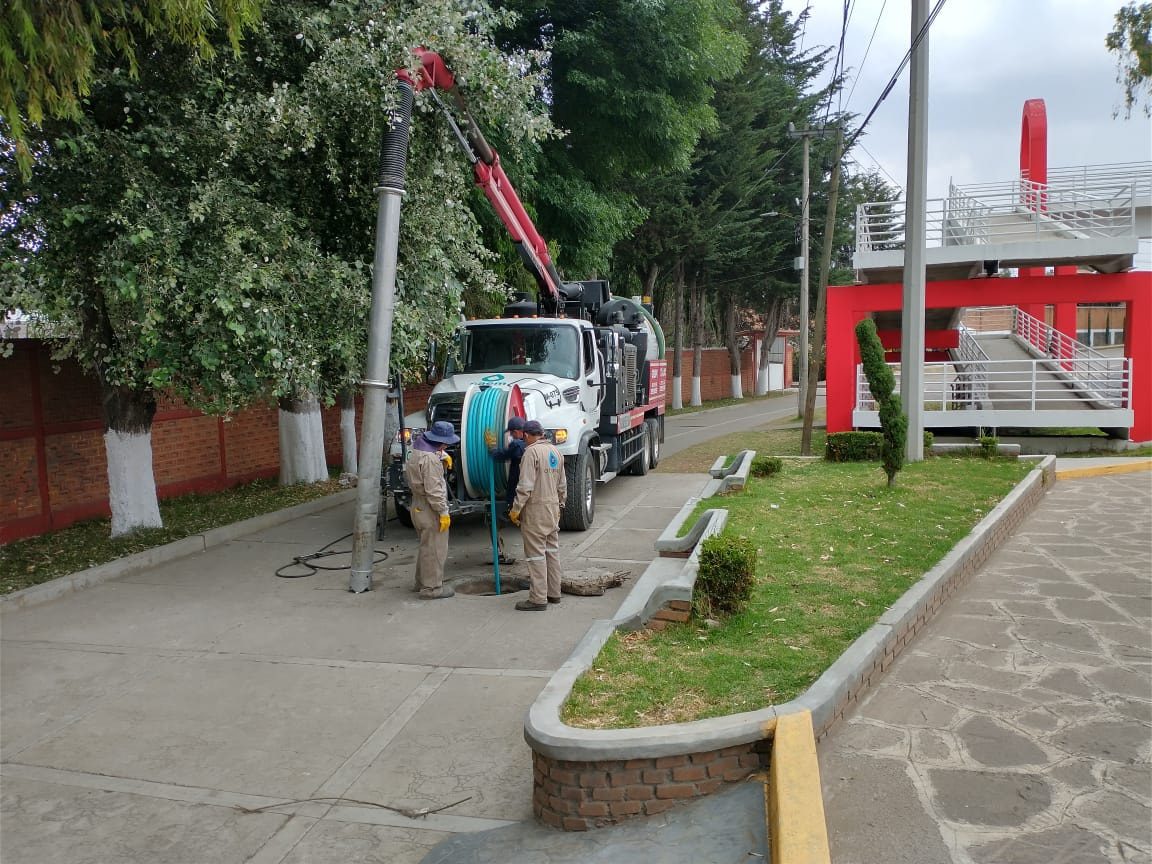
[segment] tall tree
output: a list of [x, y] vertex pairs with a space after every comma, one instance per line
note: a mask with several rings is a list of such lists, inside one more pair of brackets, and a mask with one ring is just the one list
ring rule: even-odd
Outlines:
[[1105, 42], [1108, 51], [1116, 55], [1117, 65], [1117, 81], [1122, 85], [1124, 96], [1123, 103], [1125, 117], [1130, 117], [1133, 108], [1143, 102], [1143, 110], [1146, 115], [1152, 115], [1152, 3], [1129, 2], [1119, 9], [1115, 16], [1113, 28], [1106, 37]]
[[82, 116], [81, 100], [90, 93], [98, 59], [110, 57], [125, 65], [130, 76], [135, 77], [139, 67], [138, 52], [148, 53], [154, 45], [168, 43], [186, 46], [203, 58], [211, 57], [216, 49], [215, 34], [222, 24], [233, 50], [238, 52], [241, 33], [258, 19], [264, 0], [205, 0], [196, 4], [175, 0], [146, 0], [137, 3], [124, 0], [6, 0], [0, 15], [0, 116], [14, 145], [14, 155], [25, 172], [32, 166], [26, 135], [26, 124], [39, 125], [45, 117], [76, 120]]
[[[171, 388], [206, 410], [228, 411], [259, 395], [292, 402], [329, 401], [360, 373], [367, 316], [378, 142], [394, 92], [394, 69], [414, 63], [410, 47], [423, 44], [444, 51], [482, 99], [478, 112], [485, 119], [500, 118], [511, 157], [530, 152], [549, 125], [536, 111], [532, 55], [501, 55], [486, 34], [503, 20], [479, 3], [397, 1], [386, 16], [363, 14], [358, 5], [297, 0], [278, 5], [250, 37], [250, 50], [240, 57], [221, 51], [212, 62], [192, 64], [188, 50], [156, 50], [135, 79], [110, 63], [97, 69], [87, 110], [78, 121], [46, 120], [36, 139], [34, 170], [26, 179], [4, 165], [2, 198], [20, 202], [0, 228], [0, 256], [8, 290], [3, 305], [35, 310], [51, 319], [60, 354], [74, 357], [95, 374], [103, 390], [114, 534], [159, 522], [150, 462], [150, 434], [157, 389]], [[495, 288], [479, 226], [468, 205], [474, 196], [467, 162], [457, 155], [450, 135], [422, 97], [414, 135], [400, 251], [401, 269], [393, 354], [397, 368], [415, 363], [427, 334], [445, 334], [458, 320], [462, 284]]]
[[503, 0], [501, 5], [524, 14], [519, 25], [506, 31], [507, 44], [551, 50], [547, 86], [553, 121], [565, 136], [545, 143], [536, 186], [531, 191], [543, 234], [557, 244], [567, 270], [584, 275], [608, 272], [614, 245], [640, 224], [646, 214], [636, 200], [638, 187], [660, 172], [686, 169], [700, 135], [716, 126], [715, 113], [711, 103], [715, 83], [736, 73], [746, 50], [738, 31], [739, 11], [735, 0], [662, 0], [658, 2], [579, 0]]

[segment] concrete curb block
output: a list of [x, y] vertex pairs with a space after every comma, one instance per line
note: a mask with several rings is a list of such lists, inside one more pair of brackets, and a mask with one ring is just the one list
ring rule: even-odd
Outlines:
[[732, 463], [727, 468], [723, 468], [724, 457], [720, 457], [710, 470], [710, 474], [713, 479], [706, 485], [701, 497], [706, 498], [719, 493], [742, 489], [746, 483], [749, 474], [752, 461], [756, 455], [756, 450], [744, 450], [737, 454]]
[[94, 567], [0, 596], [0, 608], [19, 609], [41, 604], [85, 588], [138, 572], [160, 564], [202, 552], [246, 535], [343, 504], [355, 498], [356, 489], [352, 488], [317, 499], [213, 529], [99, 565]]
[[768, 782], [765, 791], [771, 862], [775, 864], [829, 864], [831, 858], [825, 818], [818, 760], [811, 718], [805, 710], [779, 717], [774, 734]]
[[727, 511], [711, 509], [704, 511], [684, 536], [677, 536], [681, 528], [692, 515], [699, 502], [710, 495], [703, 495], [690, 499], [685, 503], [677, 515], [656, 540], [654, 546], [658, 553], [690, 553], [702, 539], [710, 524], [711, 515]]
[[[958, 585], [995, 550], [1019, 521], [1032, 510], [1055, 479], [1055, 457], [1047, 456], [1003, 501], [983, 518], [946, 556], [903, 595], [800, 696], [788, 702], [750, 712], [681, 724], [614, 730], [592, 730], [567, 726], [559, 719], [562, 706], [579, 674], [589, 668], [609, 635], [625, 621], [635, 623], [639, 609], [648, 609], [647, 595], [657, 590], [657, 576], [646, 582], [647, 572], [638, 582], [618, 615], [612, 621], [596, 621], [573, 655], [553, 677], [530, 709], [525, 724], [525, 739], [535, 752], [553, 759], [582, 762], [595, 762], [711, 751], [770, 737], [779, 716], [809, 710], [816, 736], [821, 738], [850, 705], [855, 704]], [[667, 564], [658, 560], [660, 584], [675, 584], [680, 591], [689, 583], [687, 576], [668, 576]], [[683, 567], [695, 574], [690, 557]]]

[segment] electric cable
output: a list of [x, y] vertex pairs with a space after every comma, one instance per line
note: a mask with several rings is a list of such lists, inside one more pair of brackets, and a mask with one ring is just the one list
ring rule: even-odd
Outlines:
[[[343, 550], [327, 551], [333, 546], [351, 537], [353, 532], [348, 533], [327, 544], [317, 551], [308, 555], [294, 556], [292, 562], [281, 567], [274, 572], [278, 578], [292, 579], [309, 577], [319, 571], [334, 571], [349, 570], [352, 565], [334, 566], [326, 566], [318, 564], [310, 563], [318, 559], [338, 555], [348, 555], [353, 550]], [[377, 555], [372, 562], [373, 566], [387, 560], [389, 554], [382, 550], [377, 549], [373, 551]], [[308, 572], [293, 574], [289, 574], [284, 571], [297, 566], [305, 568]]]

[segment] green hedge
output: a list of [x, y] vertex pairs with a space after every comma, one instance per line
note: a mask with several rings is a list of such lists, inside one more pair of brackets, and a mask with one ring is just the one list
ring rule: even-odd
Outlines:
[[708, 537], [700, 546], [699, 566], [694, 588], [694, 613], [701, 618], [720, 618], [740, 612], [747, 606], [754, 588], [757, 557], [757, 549], [749, 538], [719, 534]]

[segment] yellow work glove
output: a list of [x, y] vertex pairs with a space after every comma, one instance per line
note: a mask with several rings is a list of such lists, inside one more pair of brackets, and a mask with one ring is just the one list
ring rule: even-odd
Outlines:
[[519, 526], [520, 522], [520, 510], [510, 510], [508, 515], [511, 522], [515, 525]]
[[444, 453], [441, 457], [445, 470], [451, 471], [453, 466], [453, 462], [452, 458], [450, 454]]
[[451, 523], [450, 515], [446, 514], [439, 515], [439, 531], [444, 532], [448, 530]]
[[497, 438], [496, 434], [493, 430], [489, 429], [484, 431], [484, 438], [486, 445], [489, 449], [495, 448], [497, 443]]

